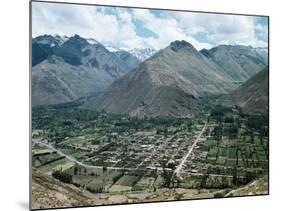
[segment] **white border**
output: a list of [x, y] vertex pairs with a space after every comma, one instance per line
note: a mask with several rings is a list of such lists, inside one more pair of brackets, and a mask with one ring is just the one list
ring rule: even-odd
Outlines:
[[[0, 84], [1, 96], [1, 113], [0, 117], [1, 127], [1, 149], [0, 153], [1, 169], [1, 186], [0, 190], [1, 196], [1, 210], [27, 210], [28, 206], [29, 156], [28, 157], [29, 147], [28, 141], [29, 137], [29, 76], [28, 72], [29, 66], [29, 44], [28, 27], [29, 13], [28, 8], [29, 3], [28, 0], [16, 0], [10, 1], [6, 0], [1, 2], [1, 10], [0, 14], [1, 28], [1, 48], [0, 52], [1, 56], [1, 80]], [[176, 0], [172, 1], [168, 0], [141, 0], [135, 1], [131, 0], [66, 0], [72, 2], [117, 5], [123, 5], [144, 7], [178, 9], [217, 12], [238, 13], [270, 15], [270, 20], [270, 104], [270, 184], [270, 196], [237, 198], [213, 200], [205, 200], [134, 205], [108, 206], [102, 207], [67, 209], [70, 210], [110, 210], [121, 211], [153, 209], [172, 210], [214, 210], [218, 211], [223, 210], [233, 211], [242, 210], [276, 210], [280, 205], [280, 178], [281, 180], [279, 157], [281, 146], [281, 140], [279, 139], [280, 111], [281, 107], [279, 90], [281, 89], [280, 85], [281, 73], [280, 63], [281, 33], [280, 22], [281, 18], [280, 8], [277, 0], [257, 0], [253, 1], [239, 0], [232, 1], [214, 0], [210, 1], [206, 0]]]

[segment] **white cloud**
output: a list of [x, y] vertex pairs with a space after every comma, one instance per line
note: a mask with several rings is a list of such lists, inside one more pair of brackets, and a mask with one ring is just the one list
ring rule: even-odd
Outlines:
[[[255, 17], [245, 16], [223, 15], [197, 13], [175, 12], [167, 11], [162, 13], [162, 15], [157, 15], [149, 10], [141, 9], [130, 9], [116, 8], [115, 13], [109, 13], [102, 7], [48, 3], [33, 2], [32, 18], [33, 22], [32, 36], [37, 36], [43, 34], [58, 34], [71, 36], [77, 34], [87, 38], [91, 37], [96, 39], [101, 42], [110, 43], [121, 48], [150, 47], [158, 49], [166, 47], [171, 42], [175, 40], [185, 40], [194, 45], [197, 49], [208, 48], [221, 44], [242, 44], [256, 46], [266, 46], [267, 43], [257, 38], [257, 34], [261, 37], [267, 37], [267, 29], [264, 25], [255, 23]], [[144, 27], [152, 32], [157, 36], [143, 37], [137, 34], [136, 26], [134, 20], [142, 21]]]
[[256, 33], [257, 29], [263, 32], [263, 36], [267, 36], [267, 25], [256, 24], [257, 17], [251, 16], [226, 15], [218, 14], [194, 13], [174, 13], [174, 15], [179, 21], [181, 25], [185, 30], [189, 34], [196, 36], [197, 33], [201, 33], [204, 34], [205, 38], [209, 43], [213, 43], [214, 45], [225, 44], [236, 44], [251, 45], [256, 47], [261, 46], [267, 45], [267, 43], [257, 38]]
[[73, 5], [69, 5], [53, 4], [43, 3], [44, 5], [42, 7], [42, 3], [33, 2], [33, 13], [32, 15], [33, 19], [33, 23], [32, 32], [33, 36], [37, 36], [41, 34], [62, 34], [70, 36], [77, 34], [86, 37], [93, 37], [93, 36], [97, 39], [103, 39], [106, 37], [112, 37], [119, 31], [118, 22], [116, 16], [112, 15], [103, 14], [98, 12], [95, 7], [89, 7]]
[[174, 18], [169, 16], [165, 17], [158, 17], [150, 12], [149, 10], [133, 10], [133, 15], [135, 19], [138, 19], [143, 22], [145, 27], [156, 34], [158, 38], [149, 38], [145, 39], [146, 44], [151, 47], [153, 47], [157, 49], [162, 48], [165, 46], [169, 45], [169, 43], [175, 40], [185, 40], [189, 42], [194, 45], [197, 49], [208, 48], [212, 47], [210, 44], [198, 41], [191, 36], [184, 32], [183, 28], [180, 25], [178, 20]]

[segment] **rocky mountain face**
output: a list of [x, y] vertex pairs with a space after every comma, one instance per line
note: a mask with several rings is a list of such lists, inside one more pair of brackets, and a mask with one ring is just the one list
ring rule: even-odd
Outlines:
[[140, 61], [135, 57], [127, 52], [120, 52], [116, 54], [109, 51], [101, 44], [92, 39], [85, 39], [77, 35], [63, 40], [59, 43], [58, 39], [48, 35], [46, 35], [34, 39], [32, 49], [37, 49], [31, 53], [38, 59], [34, 59], [34, 65], [32, 68], [32, 106], [56, 104], [73, 101], [74, 100], [85, 95], [95, 92], [100, 92], [110, 85], [113, 81], [122, 76], [139, 65]]
[[227, 74], [214, 62], [204, 56], [194, 48], [191, 44], [184, 41], [174, 41], [167, 47], [146, 60], [137, 68], [117, 80], [101, 94], [94, 99], [88, 100], [83, 106], [84, 108], [98, 110], [103, 110], [115, 113], [127, 114], [140, 117], [147, 116], [161, 116], [188, 117], [195, 113], [199, 108], [197, 97], [214, 94], [226, 93], [233, 88], [232, 83]]
[[125, 66], [126, 64], [127, 68], [131, 70], [132, 69], [141, 63], [139, 59], [133, 55], [126, 51], [122, 50], [118, 51], [117, 51], [113, 53], [113, 54], [121, 60], [124, 64]]
[[61, 36], [57, 35], [53, 36], [49, 35], [42, 35], [32, 39], [32, 66], [38, 64], [49, 57], [49, 56], [53, 55], [56, 48], [60, 46], [70, 38], [66, 36]]
[[247, 80], [261, 70], [266, 67], [268, 61], [267, 56], [267, 52], [266, 54], [260, 50], [258, 50], [250, 46], [245, 46], [237, 45], [233, 46], [229, 45], [221, 45], [208, 50], [204, 49], [200, 51], [202, 54], [213, 61], [222, 68], [229, 77], [234, 81], [239, 82], [243, 82]]
[[269, 91], [268, 86], [269, 81], [268, 66], [261, 71], [255, 75], [239, 87], [230, 94], [224, 97], [220, 100], [220, 103], [227, 106], [234, 106], [236, 105], [240, 107], [246, 112], [267, 112], [269, 108], [268, 109]]

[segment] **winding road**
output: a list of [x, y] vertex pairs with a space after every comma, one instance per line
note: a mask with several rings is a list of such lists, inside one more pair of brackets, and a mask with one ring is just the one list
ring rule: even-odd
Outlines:
[[[77, 160], [73, 157], [64, 153], [61, 151], [57, 149], [50, 144], [49, 144], [36, 140], [33, 139], [32, 142], [36, 143], [58, 153], [59, 155], [63, 156], [70, 161], [75, 163], [80, 166], [88, 168], [96, 168], [101, 169], [104, 167], [102, 166], [95, 166], [86, 164], [81, 162]], [[107, 167], [107, 169], [114, 170], [126, 170], [130, 171], [132, 170], [136, 170], [136, 168], [130, 168], [114, 167]]]

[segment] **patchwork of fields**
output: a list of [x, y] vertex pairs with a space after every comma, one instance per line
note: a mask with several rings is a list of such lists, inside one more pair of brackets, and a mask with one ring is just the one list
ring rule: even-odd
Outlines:
[[43, 174], [53, 177], [63, 182], [76, 186], [80, 191], [96, 194], [105, 194], [109, 196], [120, 196], [130, 198], [131, 202], [140, 201], [153, 201], [175, 199], [221, 197], [231, 190], [243, 186], [268, 173], [268, 118], [259, 114], [246, 115], [236, 108], [230, 108], [217, 107], [210, 111], [205, 111], [191, 119], [155, 119], [151, 118], [139, 119], [126, 116], [97, 112], [92, 112], [75, 109], [64, 109], [38, 108], [33, 111], [33, 122], [32, 165], [37, 170]]

